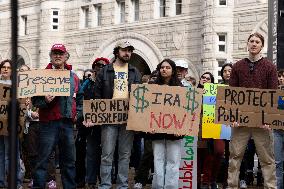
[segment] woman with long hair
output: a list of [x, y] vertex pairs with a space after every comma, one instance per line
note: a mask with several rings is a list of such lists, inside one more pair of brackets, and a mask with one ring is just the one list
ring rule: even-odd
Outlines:
[[[9, 151], [9, 144], [8, 139], [9, 141], [9, 136], [2, 136], [4, 135], [0, 136], [0, 188], [3, 187], [7, 187], [7, 183], [5, 179], [7, 175], [6, 175], [8, 172], [8, 167], [10, 158], [8, 153]], [[0, 82], [2, 84], [11, 85], [12, 63], [12, 61], [8, 59], [4, 60], [0, 63], [0, 75], [1, 73]], [[18, 152], [18, 171], [17, 188], [22, 188], [22, 176], [21, 174], [19, 164], [20, 166], [20, 161], [19, 150]]]
[[202, 74], [199, 81], [197, 88], [204, 88], [204, 84], [207, 83], [214, 83], [214, 78], [213, 74], [209, 72], [206, 72]]
[[[151, 138], [152, 138], [152, 142], [154, 157], [154, 171], [155, 173], [153, 178], [152, 187], [154, 189], [162, 189], [166, 188], [177, 189], [178, 187], [179, 169], [181, 154], [181, 137], [176, 135], [170, 134], [158, 133], [160, 134], [153, 134]], [[177, 76], [177, 72], [175, 62], [169, 59], [164, 59], [157, 67], [158, 73], [157, 78], [154, 83], [155, 84], [161, 85], [178, 86], [182, 86], [180, 81]]]

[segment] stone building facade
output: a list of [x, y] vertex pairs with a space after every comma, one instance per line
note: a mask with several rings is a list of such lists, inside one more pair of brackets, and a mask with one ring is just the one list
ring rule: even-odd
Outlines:
[[[89, 68], [96, 57], [104, 57], [113, 58], [112, 52], [117, 40], [128, 40], [136, 47], [132, 62], [137, 65], [142, 73], [147, 74], [155, 69], [157, 64], [164, 58], [171, 58], [175, 60], [185, 60], [189, 65], [189, 74], [197, 78], [205, 71], [212, 71], [216, 79], [221, 65], [225, 62], [233, 62], [247, 55], [246, 42], [248, 35], [254, 31], [259, 31], [267, 38], [267, 0], [19, 0], [19, 61], [28, 65], [33, 68], [43, 68], [49, 61], [49, 51], [52, 43], [64, 43], [71, 56], [69, 60], [76, 72]], [[8, 0], [0, 0], [0, 59], [9, 58], [11, 53], [10, 43], [11, 33], [10, 9]]]

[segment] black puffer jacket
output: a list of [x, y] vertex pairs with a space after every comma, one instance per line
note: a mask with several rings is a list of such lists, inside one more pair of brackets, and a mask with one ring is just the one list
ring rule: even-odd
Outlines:
[[[114, 81], [115, 74], [113, 66], [113, 64], [108, 64], [110, 65], [106, 65], [98, 74], [96, 78], [94, 89], [95, 95], [95, 99], [112, 99], [113, 95]], [[133, 66], [129, 64], [128, 67], [128, 85], [129, 93], [131, 90], [131, 84], [140, 84], [141, 82], [141, 75], [139, 71]]]

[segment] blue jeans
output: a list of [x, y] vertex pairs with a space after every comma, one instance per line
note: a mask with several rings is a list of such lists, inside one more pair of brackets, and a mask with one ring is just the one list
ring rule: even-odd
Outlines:
[[283, 187], [283, 157], [284, 137], [284, 131], [282, 130], [274, 130], [274, 151], [275, 157], [276, 171], [277, 187], [278, 189], [282, 189]]
[[101, 151], [101, 146], [100, 148], [101, 140], [101, 130], [100, 126], [96, 126], [92, 128], [90, 128], [90, 132], [88, 136], [87, 137], [87, 141], [86, 160], [87, 158], [86, 165], [86, 183], [90, 184], [91, 185], [96, 185], [97, 179], [97, 178], [99, 175], [100, 171]]
[[[8, 172], [9, 166], [9, 159], [10, 161], [9, 152], [9, 140], [8, 136], [0, 136], [0, 187], [5, 187], [7, 184], [5, 179]], [[18, 160], [18, 169], [17, 167], [18, 172], [17, 185], [21, 185], [22, 183], [22, 176], [20, 172], [20, 168], [19, 164], [20, 160], [19, 149], [17, 154]], [[18, 144], [18, 150], [19, 148], [19, 142]]]
[[102, 148], [101, 165], [100, 170], [101, 180], [101, 184], [99, 185], [99, 189], [110, 189], [112, 186], [111, 180], [111, 176], [112, 164], [117, 139], [118, 141], [118, 172], [116, 184], [116, 188], [122, 189], [123, 188], [128, 188], [128, 174], [131, 151], [133, 143], [134, 131], [127, 131], [125, 125], [106, 125], [101, 127], [101, 140]]
[[61, 120], [51, 121], [47, 123], [41, 123], [40, 128], [38, 157], [34, 175], [34, 183], [33, 188], [45, 188], [46, 179], [47, 173], [48, 160], [56, 145], [58, 143], [59, 151], [59, 158], [61, 169], [61, 176], [63, 187], [65, 189], [76, 189], [75, 176], [76, 172], [75, 167], [75, 144], [73, 132], [73, 122], [69, 119], [59, 119]]

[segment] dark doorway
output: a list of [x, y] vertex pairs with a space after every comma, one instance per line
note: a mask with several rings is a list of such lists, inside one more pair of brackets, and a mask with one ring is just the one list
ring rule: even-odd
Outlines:
[[25, 61], [21, 55], [18, 55], [17, 58], [17, 68], [19, 68], [23, 65], [25, 65]]
[[137, 68], [140, 72], [142, 76], [145, 75], [150, 75], [151, 73], [151, 71], [149, 67], [146, 62], [142, 57], [135, 53], [132, 53], [131, 58], [129, 62], [129, 63]]

